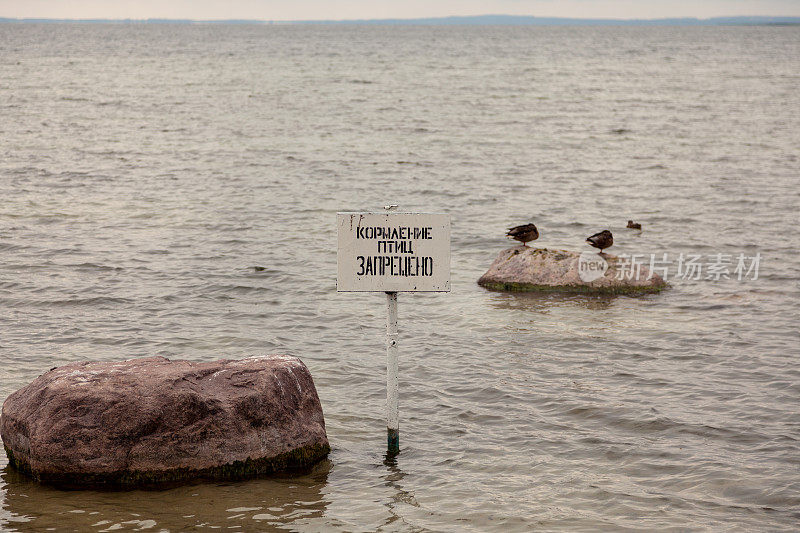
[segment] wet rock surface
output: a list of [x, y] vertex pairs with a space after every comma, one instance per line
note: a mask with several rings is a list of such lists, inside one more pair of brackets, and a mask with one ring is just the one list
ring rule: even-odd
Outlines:
[[311, 376], [306, 366], [295, 356], [272, 355], [211, 362], [193, 362], [155, 357], [116, 362], [79, 362], [55, 368], [9, 396], [3, 404], [0, 432], [11, 465], [40, 481], [72, 487], [98, 487], [129, 488], [202, 479], [240, 479], [256, 475], [308, 467], [326, 456], [330, 450], [321, 405]]
[[658, 292], [668, 286], [662, 277], [656, 273], [651, 273], [647, 265], [641, 264], [631, 265], [630, 261], [607, 253], [601, 255], [595, 252], [585, 252], [581, 253], [562, 250], [552, 250], [521, 246], [517, 246], [500, 252], [485, 274], [479, 278], [478, 284], [491, 290], [516, 291], [556, 291], [597, 294], [637, 294]]

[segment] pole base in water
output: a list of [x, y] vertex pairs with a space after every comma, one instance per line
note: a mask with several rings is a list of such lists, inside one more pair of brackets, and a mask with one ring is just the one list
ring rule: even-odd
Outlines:
[[395, 429], [387, 428], [387, 449], [389, 454], [395, 454], [399, 453], [399, 429]]

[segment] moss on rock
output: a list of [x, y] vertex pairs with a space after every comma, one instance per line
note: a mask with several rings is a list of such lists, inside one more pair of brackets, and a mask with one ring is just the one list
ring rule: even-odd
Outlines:
[[667, 288], [667, 283], [661, 286], [645, 287], [592, 287], [584, 285], [548, 285], [508, 282], [479, 282], [480, 285], [487, 289], [495, 291], [512, 292], [559, 292], [581, 294], [614, 295], [630, 295], [651, 294], [658, 293]]
[[301, 471], [311, 467], [329, 454], [331, 448], [327, 443], [304, 446], [273, 457], [254, 459], [249, 457], [245, 460], [199, 470], [183, 468], [155, 471], [124, 470], [106, 473], [66, 472], [53, 473], [45, 472], [35, 472], [28, 463], [20, 459], [8, 446], [4, 446], [6, 454], [12, 467], [40, 482], [63, 488], [74, 489], [99, 488], [112, 489], [163, 488], [195, 480], [226, 481], [241, 480], [263, 475], [281, 472]]

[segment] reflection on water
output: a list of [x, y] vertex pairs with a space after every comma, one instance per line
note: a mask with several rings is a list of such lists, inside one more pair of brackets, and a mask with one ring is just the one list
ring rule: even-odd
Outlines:
[[407, 514], [404, 507], [408, 505], [419, 508], [420, 504], [416, 500], [413, 491], [406, 490], [403, 485], [402, 480], [406, 477], [406, 473], [401, 470], [398, 463], [399, 454], [387, 453], [383, 463], [387, 467], [387, 472], [384, 478], [386, 487], [390, 489], [389, 499], [386, 504], [389, 515], [383, 525], [388, 526], [398, 521], [402, 522]]
[[510, 293], [498, 292], [492, 292], [488, 303], [496, 309], [521, 310], [545, 314], [551, 312], [554, 306], [575, 306], [593, 310], [604, 310], [609, 308], [620, 295], [597, 295], [575, 294], [563, 294], [551, 292], [514, 292]]
[[143, 530], [155, 527], [174, 531], [198, 528], [214, 528], [251, 530], [273, 528], [297, 529], [323, 516], [329, 503], [323, 494], [332, 462], [325, 460], [314, 467], [310, 472], [299, 475], [287, 475], [229, 483], [201, 483], [165, 490], [131, 491], [68, 491], [40, 485], [7, 466], [1, 472], [5, 494], [0, 524], [4, 528], [26, 531], [41, 531], [50, 529], [60, 531], [90, 531]]

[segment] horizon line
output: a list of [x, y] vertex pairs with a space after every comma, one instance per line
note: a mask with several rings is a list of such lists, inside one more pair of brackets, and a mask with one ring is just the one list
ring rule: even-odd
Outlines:
[[483, 25], [491, 25], [492, 21], [507, 25], [524, 25], [528, 23], [575, 23], [583, 25], [618, 23], [624, 24], [639, 23], [651, 24], [656, 23], [678, 23], [723, 24], [727, 23], [800, 24], [800, 16], [768, 15], [746, 15], [703, 17], [614, 18], [545, 17], [530, 15], [483, 14], [481, 15], [453, 15], [433, 17], [348, 19], [259, 19], [241, 18], [219, 19], [192, 19], [152, 17], [144, 18], [60, 18], [38, 17], [0, 17], [1, 23], [59, 23], [145, 23], [218, 24], [222, 23], [241, 24], [406, 24], [416, 24], [431, 25], [441, 21], [447, 25], [455, 23]]

